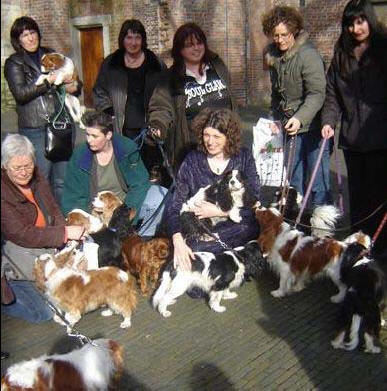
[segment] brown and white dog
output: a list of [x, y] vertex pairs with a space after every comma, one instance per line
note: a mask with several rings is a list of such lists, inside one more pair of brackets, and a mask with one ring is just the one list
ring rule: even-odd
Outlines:
[[346, 291], [346, 285], [340, 280], [340, 268], [342, 256], [344, 251], [350, 243], [358, 242], [369, 247], [368, 236], [358, 232], [350, 236], [344, 241], [338, 241], [331, 238], [321, 238], [314, 236], [308, 236], [286, 223], [278, 210], [274, 208], [256, 207], [255, 215], [261, 229], [258, 241], [262, 253], [267, 256], [268, 263], [280, 277], [280, 287], [270, 293], [275, 297], [282, 297], [293, 292], [301, 291], [309, 278], [325, 274], [329, 276], [339, 289], [339, 293], [331, 297], [331, 301], [337, 303], [343, 301]]
[[[50, 73], [54, 73], [56, 77], [54, 84], [58, 86], [62, 84], [66, 78], [66, 80], [78, 81], [78, 78], [73, 61], [69, 58], [59, 53], [47, 53], [42, 56], [41, 61], [41, 71], [43, 74], [39, 76], [34, 85], [42, 85]], [[67, 93], [65, 97], [65, 103], [73, 120], [79, 124], [81, 128], [85, 128], [81, 120], [81, 118], [84, 113], [86, 108], [80, 104], [79, 99], [75, 96]]]
[[109, 223], [114, 211], [118, 206], [122, 205], [122, 201], [111, 191], [100, 191], [94, 199], [92, 203], [93, 208], [92, 213], [94, 216], [98, 216], [105, 225], [107, 227]]
[[[105, 267], [97, 270], [83, 271], [66, 266], [59, 268], [56, 263], [54, 256], [45, 253], [35, 260], [34, 270], [36, 283], [38, 287], [43, 288], [46, 295], [64, 314], [65, 319], [73, 326], [80, 320], [83, 314], [105, 306], [110, 308], [101, 312], [102, 316], [109, 316], [113, 314], [113, 311], [120, 314], [124, 317], [124, 321], [120, 325], [121, 328], [126, 328], [131, 326], [131, 315], [137, 303], [135, 285], [132, 277], [125, 272], [115, 267]], [[62, 323], [61, 319], [57, 316], [53, 316], [55, 321]]]
[[30, 360], [14, 364], [7, 369], [1, 381], [1, 390], [17, 391], [28, 390], [49, 390], [53, 391], [74, 390], [99, 390], [118, 389], [123, 366], [123, 349], [117, 342], [107, 339], [97, 339], [85, 345], [81, 348], [65, 354], [44, 355]]
[[101, 230], [104, 226], [104, 225], [100, 218], [97, 216], [92, 215], [81, 209], [74, 209], [67, 214], [66, 221], [66, 225], [76, 225], [84, 227], [87, 234], [95, 233]]

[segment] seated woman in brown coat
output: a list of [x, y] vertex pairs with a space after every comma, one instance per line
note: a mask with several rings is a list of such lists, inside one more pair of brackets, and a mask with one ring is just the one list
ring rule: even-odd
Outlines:
[[81, 240], [83, 236], [83, 228], [78, 226], [65, 226], [65, 220], [52, 194], [48, 183], [35, 165], [35, 151], [31, 142], [24, 136], [16, 134], [6, 136], [1, 148], [1, 230], [4, 241], [2, 247], [2, 277], [4, 273], [12, 279], [9, 283], [16, 298], [15, 302], [6, 306], [2, 304], [1, 312], [33, 322], [40, 322], [52, 318], [52, 313], [42, 298], [34, 288], [32, 272], [35, 258], [43, 253], [52, 252], [54, 248], [60, 247], [69, 240]]

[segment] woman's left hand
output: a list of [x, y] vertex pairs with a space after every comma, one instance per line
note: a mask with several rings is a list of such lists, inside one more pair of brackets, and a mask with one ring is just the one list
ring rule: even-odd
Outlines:
[[218, 207], [214, 204], [206, 201], [201, 201], [200, 203], [196, 204], [194, 209], [192, 210], [199, 219], [215, 217], [225, 217], [228, 215], [227, 212], [224, 212]]
[[290, 118], [284, 127], [288, 134], [288, 135], [292, 136], [296, 134], [300, 128], [301, 126], [301, 122], [295, 117], [291, 117], [293, 118]]

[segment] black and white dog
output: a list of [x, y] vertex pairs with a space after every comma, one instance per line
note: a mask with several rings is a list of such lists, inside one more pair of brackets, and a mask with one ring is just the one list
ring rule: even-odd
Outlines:
[[[228, 172], [214, 184], [202, 188], [192, 197], [184, 203], [180, 212], [181, 232], [185, 239], [202, 239], [208, 236], [206, 231], [211, 230], [211, 228], [219, 222], [225, 220], [229, 217], [232, 221], [239, 223], [242, 218], [239, 211], [243, 207], [251, 208], [257, 200], [252, 196], [251, 192], [247, 189], [245, 179], [239, 170], [233, 170]], [[193, 211], [197, 205], [202, 201], [206, 201], [216, 205], [223, 211], [228, 213], [228, 217], [215, 217], [200, 220], [200, 224]]]
[[190, 271], [183, 270], [174, 268], [172, 260], [168, 262], [162, 274], [161, 284], [153, 296], [153, 307], [159, 311], [165, 317], [169, 317], [172, 313], [166, 309], [168, 306], [175, 303], [177, 297], [181, 296], [190, 288], [197, 287], [206, 292], [209, 296], [209, 304], [210, 308], [217, 312], [224, 312], [227, 308], [219, 304], [222, 299], [233, 299], [237, 297], [237, 293], [229, 291], [238, 287], [251, 276], [254, 277], [263, 266], [265, 262], [259, 249], [257, 242], [253, 240], [243, 246], [234, 249], [235, 253], [228, 251], [215, 255], [208, 252], [195, 252], [195, 257], [192, 261], [192, 266]]
[[381, 349], [374, 345], [374, 339], [379, 337], [380, 329], [385, 323], [382, 317], [381, 313], [385, 305], [386, 295], [386, 283], [385, 276], [375, 260], [361, 254], [366, 248], [358, 243], [351, 243], [345, 251], [340, 270], [340, 279], [347, 287], [347, 291], [342, 304], [340, 319], [340, 330], [335, 339], [331, 341], [332, 346], [336, 349], [354, 350], [359, 344], [360, 338], [364, 338], [364, 342], [365, 346], [364, 351], [367, 353], [380, 353]]

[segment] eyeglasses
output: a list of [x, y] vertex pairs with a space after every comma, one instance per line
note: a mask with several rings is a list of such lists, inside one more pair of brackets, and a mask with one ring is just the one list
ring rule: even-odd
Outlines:
[[279, 41], [280, 39], [287, 40], [290, 36], [293, 33], [289, 32], [288, 33], [278, 34], [276, 34], [272, 36], [274, 41]]
[[22, 173], [20, 172], [25, 171], [29, 172], [34, 170], [35, 165], [34, 163], [30, 163], [23, 166], [16, 166], [14, 167], [10, 166], [7, 168], [16, 173]]

